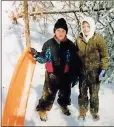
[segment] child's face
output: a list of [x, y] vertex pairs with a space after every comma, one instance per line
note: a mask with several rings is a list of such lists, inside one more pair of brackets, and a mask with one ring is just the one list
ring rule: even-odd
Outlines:
[[82, 26], [82, 29], [85, 36], [88, 36], [90, 31], [90, 25], [86, 22], [84, 22]]
[[64, 40], [64, 39], [66, 35], [66, 31], [64, 29], [60, 28], [58, 28], [55, 32], [56, 38], [60, 41]]

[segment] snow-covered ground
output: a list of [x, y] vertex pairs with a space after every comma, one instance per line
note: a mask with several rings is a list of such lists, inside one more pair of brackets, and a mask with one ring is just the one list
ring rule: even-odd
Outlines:
[[[48, 121], [46, 122], [41, 122], [38, 115], [35, 110], [35, 106], [37, 105], [38, 101], [41, 96], [44, 79], [44, 74], [45, 70], [44, 65], [37, 63], [34, 74], [34, 76], [31, 89], [27, 107], [25, 119], [25, 126], [29, 125], [36, 126], [34, 125], [41, 126], [77, 126], [81, 125], [88, 126], [101, 126], [99, 125], [106, 126], [114, 126], [114, 84], [101, 84], [100, 93], [99, 91], [100, 105], [100, 109], [99, 113], [100, 117], [100, 120], [96, 122], [92, 120], [91, 116], [89, 112], [87, 114], [86, 121], [81, 121], [77, 120], [78, 112], [78, 104], [77, 100], [78, 94], [78, 85], [73, 88], [72, 89], [72, 93], [71, 97], [72, 101], [72, 105], [68, 107], [71, 110], [72, 114], [71, 116], [66, 116], [62, 114], [56, 101], [56, 99], [52, 109], [48, 114]], [[19, 19], [17, 25], [12, 25], [12, 24], [7, 15], [7, 11], [11, 6], [11, 1], [9, 2], [4, 1], [3, 3], [2, 1], [2, 112], [4, 106], [7, 93], [11, 79], [12, 76], [18, 59], [21, 54], [21, 53], [25, 47], [25, 41], [22, 34], [24, 30], [24, 24], [22, 19]], [[32, 46], [36, 48], [39, 52], [40, 51], [44, 42], [48, 39], [53, 36], [53, 23], [49, 28], [48, 26], [49, 30], [45, 36], [38, 33], [38, 27], [37, 22], [31, 22], [30, 25], [31, 38]]]

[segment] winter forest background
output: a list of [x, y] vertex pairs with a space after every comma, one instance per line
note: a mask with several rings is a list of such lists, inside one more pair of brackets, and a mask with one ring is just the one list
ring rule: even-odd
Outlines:
[[[60, 114], [57, 107], [58, 107], [56, 101], [53, 108], [49, 115], [49, 121], [43, 123], [38, 119], [36, 114], [34, 110], [39, 98], [41, 97], [42, 90], [44, 79], [44, 65], [37, 63], [34, 74], [34, 77], [31, 90], [30, 95], [28, 102], [25, 120], [25, 125], [44, 125], [42, 126], [51, 125], [59, 125], [57, 126], [66, 125], [72, 126], [75, 125], [105, 125], [110, 126], [114, 125], [114, 114], [113, 110], [114, 106], [112, 103], [114, 100], [114, 0], [110, 1], [74, 1], [68, 0], [70, 1], [28, 1], [29, 18], [30, 36], [31, 45], [40, 52], [44, 42], [53, 37], [53, 29], [54, 25], [58, 18], [64, 17], [66, 20], [69, 28], [68, 33], [68, 38], [74, 42], [76, 38], [80, 32], [80, 23], [81, 19], [85, 16], [89, 16], [93, 17], [96, 23], [96, 31], [102, 35], [105, 39], [108, 46], [109, 53], [110, 59], [110, 65], [106, 73], [106, 77], [105, 81], [101, 84], [100, 99], [101, 99], [100, 108], [101, 121], [97, 123], [93, 123], [90, 118], [90, 116], [87, 116], [87, 122], [83, 123], [78, 122], [76, 119], [78, 112], [77, 108], [78, 106], [77, 102], [78, 90], [78, 84], [72, 91], [72, 104], [71, 109], [73, 114], [71, 118], [68, 118]], [[16, 64], [23, 50], [25, 49], [26, 45], [24, 29], [25, 25], [23, 16], [24, 14], [23, 1], [2, 1], [2, 112], [3, 109], [9, 86]], [[58, 124], [56, 122], [58, 118]]]

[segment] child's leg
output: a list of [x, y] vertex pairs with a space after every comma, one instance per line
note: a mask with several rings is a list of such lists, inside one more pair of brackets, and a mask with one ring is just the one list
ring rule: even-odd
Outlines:
[[[71, 104], [71, 84], [66, 83], [66, 84], [61, 84], [61, 85], [65, 85], [63, 87], [60, 87], [59, 92], [58, 92], [58, 100], [57, 99], [58, 103], [60, 106], [63, 113], [68, 116], [71, 114], [67, 106]], [[66, 85], [66, 86], [65, 86]]]
[[59, 89], [58, 96], [58, 100], [57, 100], [60, 106], [61, 105], [70, 105], [71, 103], [71, 85], [70, 84], [66, 84], [66, 87], [62, 87]]
[[68, 80], [68, 76], [66, 73], [63, 77], [63, 79], [62, 77], [59, 85], [58, 99], [57, 100], [59, 105], [66, 105], [66, 106], [71, 104], [71, 84]]
[[90, 79], [89, 77], [88, 83], [89, 81], [89, 86], [90, 100], [90, 110], [91, 114], [97, 114], [99, 109], [99, 99], [98, 95], [100, 86], [100, 83], [98, 79], [98, 69], [94, 69], [96, 70], [92, 70], [89, 75]]
[[63, 113], [68, 116], [71, 114], [67, 106], [71, 104], [71, 83], [66, 80], [68, 79], [67, 75], [64, 76], [67, 78], [62, 78], [61, 83], [59, 85], [58, 100], [57, 98], [58, 103], [60, 106]]
[[51, 110], [53, 103], [54, 102], [57, 91], [58, 90], [57, 85], [51, 82], [50, 81], [49, 75], [46, 71], [45, 76], [45, 80], [43, 89], [42, 96], [39, 100], [39, 103], [36, 108], [37, 111], [41, 110], [45, 111], [43, 110], [49, 110], [47, 111]]
[[86, 115], [87, 110], [88, 112], [88, 92], [87, 94], [88, 90], [88, 85], [86, 81], [86, 77], [80, 77], [79, 82], [79, 94], [78, 99], [79, 111], [80, 115], [78, 116], [82, 116], [85, 117]]

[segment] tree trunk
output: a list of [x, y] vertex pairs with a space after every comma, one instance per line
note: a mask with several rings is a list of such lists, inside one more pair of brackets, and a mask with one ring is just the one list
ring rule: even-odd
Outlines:
[[26, 46], [30, 46], [30, 34], [29, 23], [28, 10], [28, 1], [26, 0], [24, 0], [24, 19], [25, 27], [25, 31], [24, 29], [25, 34]]

